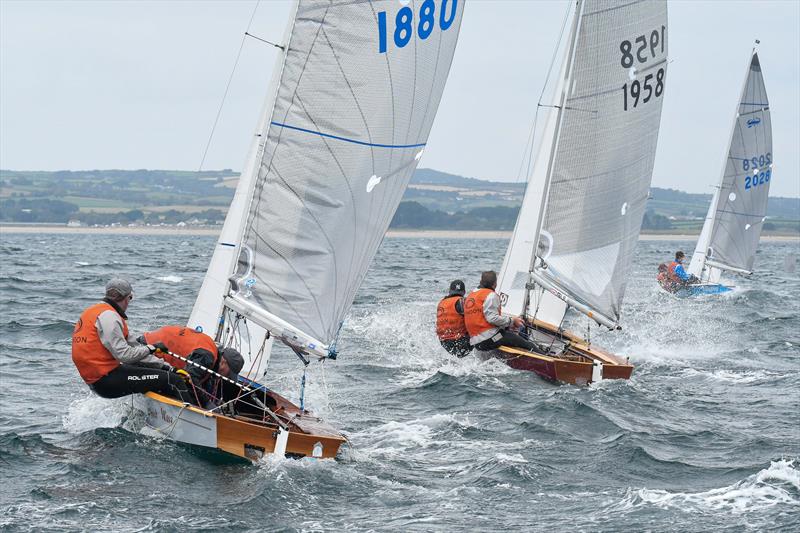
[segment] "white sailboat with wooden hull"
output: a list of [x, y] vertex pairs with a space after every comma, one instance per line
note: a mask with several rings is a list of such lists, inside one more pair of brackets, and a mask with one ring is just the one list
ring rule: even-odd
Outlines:
[[747, 275], [752, 274], [757, 249], [766, 215], [769, 189], [773, 174], [773, 161], [771, 115], [761, 65], [755, 47], [751, 53], [732, 128], [721, 178], [713, 196], [706, 219], [695, 249], [688, 271], [700, 279], [700, 285], [686, 287], [690, 294], [715, 294], [729, 291], [727, 287], [719, 283], [723, 272]]
[[562, 44], [563, 61], [555, 92], [556, 104], [539, 108], [548, 110], [539, 148], [512, 239], [500, 272], [499, 289], [504, 299], [504, 308], [528, 318], [528, 335], [545, 349], [538, 353], [503, 347], [491, 354], [515, 368], [532, 371], [548, 379], [567, 383], [584, 384], [610, 378], [630, 378], [633, 368], [627, 360], [598, 349], [586, 339], [563, 330], [564, 317], [570, 308], [586, 315], [592, 321], [612, 329], [619, 328], [623, 298], [641, 225], [653, 170], [667, 70], [667, 10], [666, 1], [577, 0], [569, 34]]
[[336, 359], [336, 345], [342, 323], [423, 152], [439, 104], [457, 42], [463, 10], [463, 0], [434, 0], [415, 5], [393, 0], [351, 1], [302, 0], [294, 6], [274, 69], [273, 77], [251, 150], [188, 325], [243, 353], [246, 363], [239, 381], [219, 408], [207, 410], [150, 392], [138, 402], [150, 427], [176, 441], [220, 450], [252, 460], [268, 454], [335, 458], [345, 436], [304, 409], [304, 372], [299, 406], [262, 385], [274, 341], [287, 345], [306, 366], [316, 360]]

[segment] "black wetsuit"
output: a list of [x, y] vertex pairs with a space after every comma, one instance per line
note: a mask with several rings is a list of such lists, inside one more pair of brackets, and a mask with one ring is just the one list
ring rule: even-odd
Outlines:
[[536, 352], [543, 353], [542, 348], [535, 343], [527, 339], [516, 333], [503, 329], [490, 338], [475, 345], [476, 350], [488, 351], [493, 350], [501, 346], [514, 347]]
[[178, 399], [184, 402], [195, 404], [197, 401], [182, 378], [174, 372], [129, 364], [123, 364], [116, 369], [101, 378], [90, 386], [97, 395], [106, 398], [116, 398], [136, 393], [155, 392]]

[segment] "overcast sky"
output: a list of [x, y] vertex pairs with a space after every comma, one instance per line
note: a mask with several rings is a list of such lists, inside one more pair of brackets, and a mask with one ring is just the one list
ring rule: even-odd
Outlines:
[[[197, 169], [244, 30], [255, 5], [254, 0], [218, 2], [120, 1], [58, 2], [0, 0], [0, 168], [21, 170], [96, 169]], [[669, 3], [670, 66], [653, 185], [707, 193], [719, 178], [736, 106], [754, 38], [761, 39], [760, 56], [772, 112], [775, 169], [770, 193], [774, 196], [800, 196], [800, 1], [681, 1]], [[567, 5], [566, 1], [467, 1], [459, 45], [422, 166], [481, 179], [516, 181], [536, 104]], [[271, 73], [276, 49], [248, 38], [204, 168], [241, 168]], [[288, 2], [262, 0], [250, 31], [270, 40], [280, 40], [289, 13]]]

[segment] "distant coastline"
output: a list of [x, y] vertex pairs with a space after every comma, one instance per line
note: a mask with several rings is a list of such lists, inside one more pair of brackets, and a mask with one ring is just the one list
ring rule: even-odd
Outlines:
[[[196, 236], [216, 236], [221, 232], [221, 227], [200, 226], [196, 227], [156, 226], [110, 227], [69, 227], [64, 225], [34, 224], [0, 224], [0, 235], [7, 234], [75, 234], [98, 235], [131, 235]], [[510, 239], [512, 232], [508, 231], [487, 231], [427, 230], [402, 230], [392, 229], [387, 232], [387, 238], [436, 238], [459, 239]], [[699, 234], [653, 233], [642, 233], [639, 240], [658, 241], [695, 240]], [[800, 242], [800, 236], [794, 235], [762, 235], [762, 240], [768, 242]]]

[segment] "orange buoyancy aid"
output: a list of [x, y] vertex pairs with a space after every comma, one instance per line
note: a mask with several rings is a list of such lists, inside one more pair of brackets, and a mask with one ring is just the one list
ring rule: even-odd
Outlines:
[[456, 305], [462, 297], [460, 296], [449, 296], [441, 300], [437, 307], [436, 332], [439, 340], [455, 340], [467, 336], [467, 331], [464, 316], [456, 311]]
[[676, 274], [675, 270], [681, 263], [676, 261], [672, 261], [668, 267], [668, 279], [677, 283], [681, 283], [684, 281]]
[[[144, 334], [145, 341], [149, 344], [163, 343], [174, 353], [183, 357], [188, 357], [195, 349], [205, 349], [213, 355], [215, 367], [218, 356], [217, 346], [212, 338], [207, 335], [184, 326], [166, 326]], [[153, 355], [161, 358], [171, 365], [176, 368], [185, 368], [185, 362], [170, 355], [157, 352]]]
[[483, 310], [485, 301], [490, 294], [494, 293], [493, 289], [481, 288], [470, 293], [466, 298], [464, 303], [465, 321], [466, 328], [470, 337], [477, 336], [486, 331], [498, 327], [486, 321]]
[[[91, 306], [82, 313], [74, 328], [72, 340], [72, 359], [79, 373], [87, 384], [93, 384], [120, 366], [119, 362], [102, 343], [96, 326], [96, 322], [100, 314], [106, 311], [118, 312], [110, 304], [102, 302]], [[122, 320], [124, 337], [128, 337], [128, 326], [123, 316]]]

